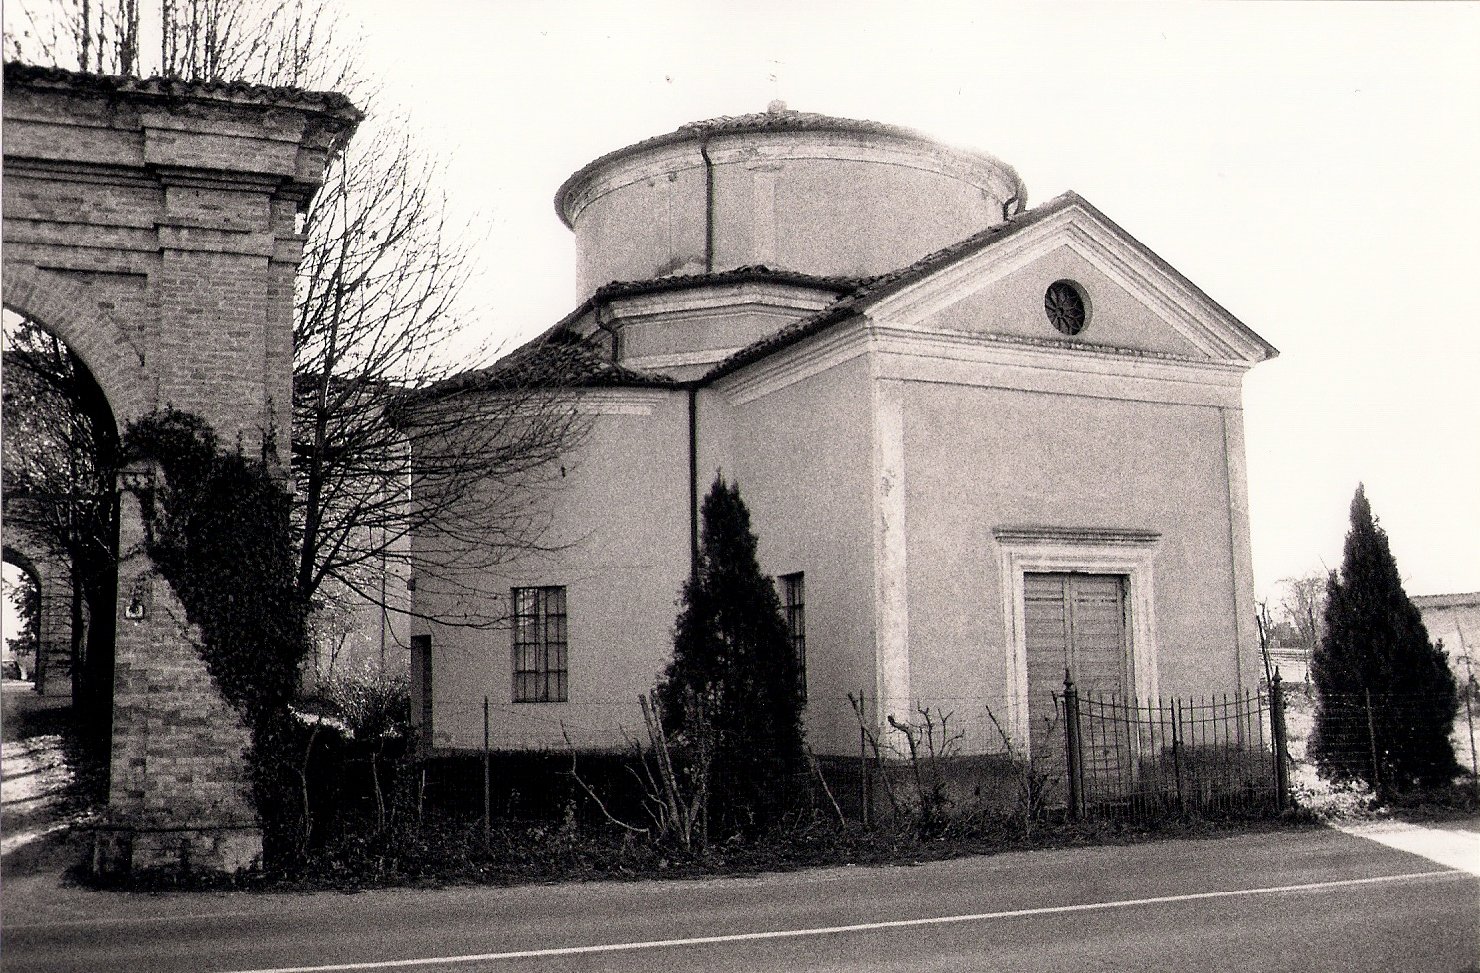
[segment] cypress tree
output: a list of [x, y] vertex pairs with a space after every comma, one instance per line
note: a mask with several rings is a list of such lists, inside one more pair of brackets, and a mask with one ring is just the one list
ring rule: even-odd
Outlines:
[[1365, 780], [1381, 794], [1448, 783], [1458, 770], [1450, 735], [1459, 704], [1455, 679], [1442, 648], [1431, 644], [1419, 612], [1405, 594], [1387, 536], [1374, 517], [1363, 487], [1359, 484], [1352, 502], [1341, 570], [1328, 575], [1325, 634], [1312, 657], [1311, 674], [1319, 695], [1310, 751], [1328, 777]]
[[[672, 659], [657, 690], [666, 732], [683, 740], [706, 735], [712, 746], [710, 818], [721, 827], [748, 833], [775, 821], [799, 792], [805, 768], [801, 724], [802, 699], [797, 668], [777, 592], [758, 564], [749, 513], [737, 488], [718, 477], [703, 502], [701, 543], [693, 573], [682, 589]], [[703, 716], [697, 717], [693, 701], [702, 700]]]

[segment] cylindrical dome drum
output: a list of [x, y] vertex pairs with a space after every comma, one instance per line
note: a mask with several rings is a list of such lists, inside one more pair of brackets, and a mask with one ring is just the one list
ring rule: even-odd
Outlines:
[[561, 218], [577, 234], [578, 296], [584, 297], [605, 283], [760, 266], [821, 276], [866, 277], [896, 269], [1000, 221], [1026, 203], [1026, 190], [1013, 168], [989, 156], [953, 149], [901, 127], [792, 111], [776, 104], [766, 113], [699, 121], [599, 158], [569, 177], [554, 200]]

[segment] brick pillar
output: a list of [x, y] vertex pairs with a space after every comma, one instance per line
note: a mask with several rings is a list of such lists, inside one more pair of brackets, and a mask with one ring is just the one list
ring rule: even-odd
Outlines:
[[39, 640], [37, 657], [34, 661], [36, 692], [48, 696], [68, 696], [72, 690], [71, 667], [72, 598], [70, 567], [65, 560], [49, 555], [42, 555], [34, 560], [39, 588], [38, 634]]
[[246, 758], [251, 736], [237, 712], [224, 701], [208, 673], [199, 651], [200, 631], [186, 619], [184, 608], [142, 550], [143, 530], [138, 498], [126, 489], [120, 497], [120, 556], [110, 793], [107, 820], [96, 832], [93, 866], [100, 875], [154, 870], [173, 872], [238, 872], [260, 864], [262, 839], [253, 806]]
[[72, 693], [71, 655], [72, 611], [71, 569], [68, 559], [55, 553], [46, 536], [34, 531], [33, 524], [40, 515], [39, 511], [31, 509], [25, 499], [6, 495], [4, 499], [5, 557], [27, 572], [36, 581], [38, 600], [37, 634], [38, 638], [37, 655], [28, 664], [34, 678], [35, 690], [42, 695], [64, 697]]

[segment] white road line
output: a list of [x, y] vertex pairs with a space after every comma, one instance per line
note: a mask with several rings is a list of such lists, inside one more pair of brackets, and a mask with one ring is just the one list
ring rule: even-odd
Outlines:
[[448, 956], [229, 971], [233, 973], [339, 973], [343, 971], [382, 970], [641, 950], [684, 946], [834, 935], [888, 929], [954, 924], [1018, 917], [1096, 911], [1141, 906], [1254, 895], [1308, 891], [1446, 877], [1470, 877], [1463, 872], [1448, 869], [1440, 871], [1418, 872], [1365, 878], [1154, 897], [948, 916], [894, 920], [826, 927], [766, 931], [720, 935]]

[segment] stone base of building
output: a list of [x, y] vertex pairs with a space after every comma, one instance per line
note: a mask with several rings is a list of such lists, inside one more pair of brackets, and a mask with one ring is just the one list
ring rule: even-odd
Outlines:
[[188, 875], [237, 874], [254, 870], [261, 866], [263, 846], [261, 828], [255, 822], [243, 824], [196, 824], [164, 827], [121, 823], [102, 825], [95, 829], [91, 870], [99, 877], [117, 878], [148, 873], [178, 877]]

